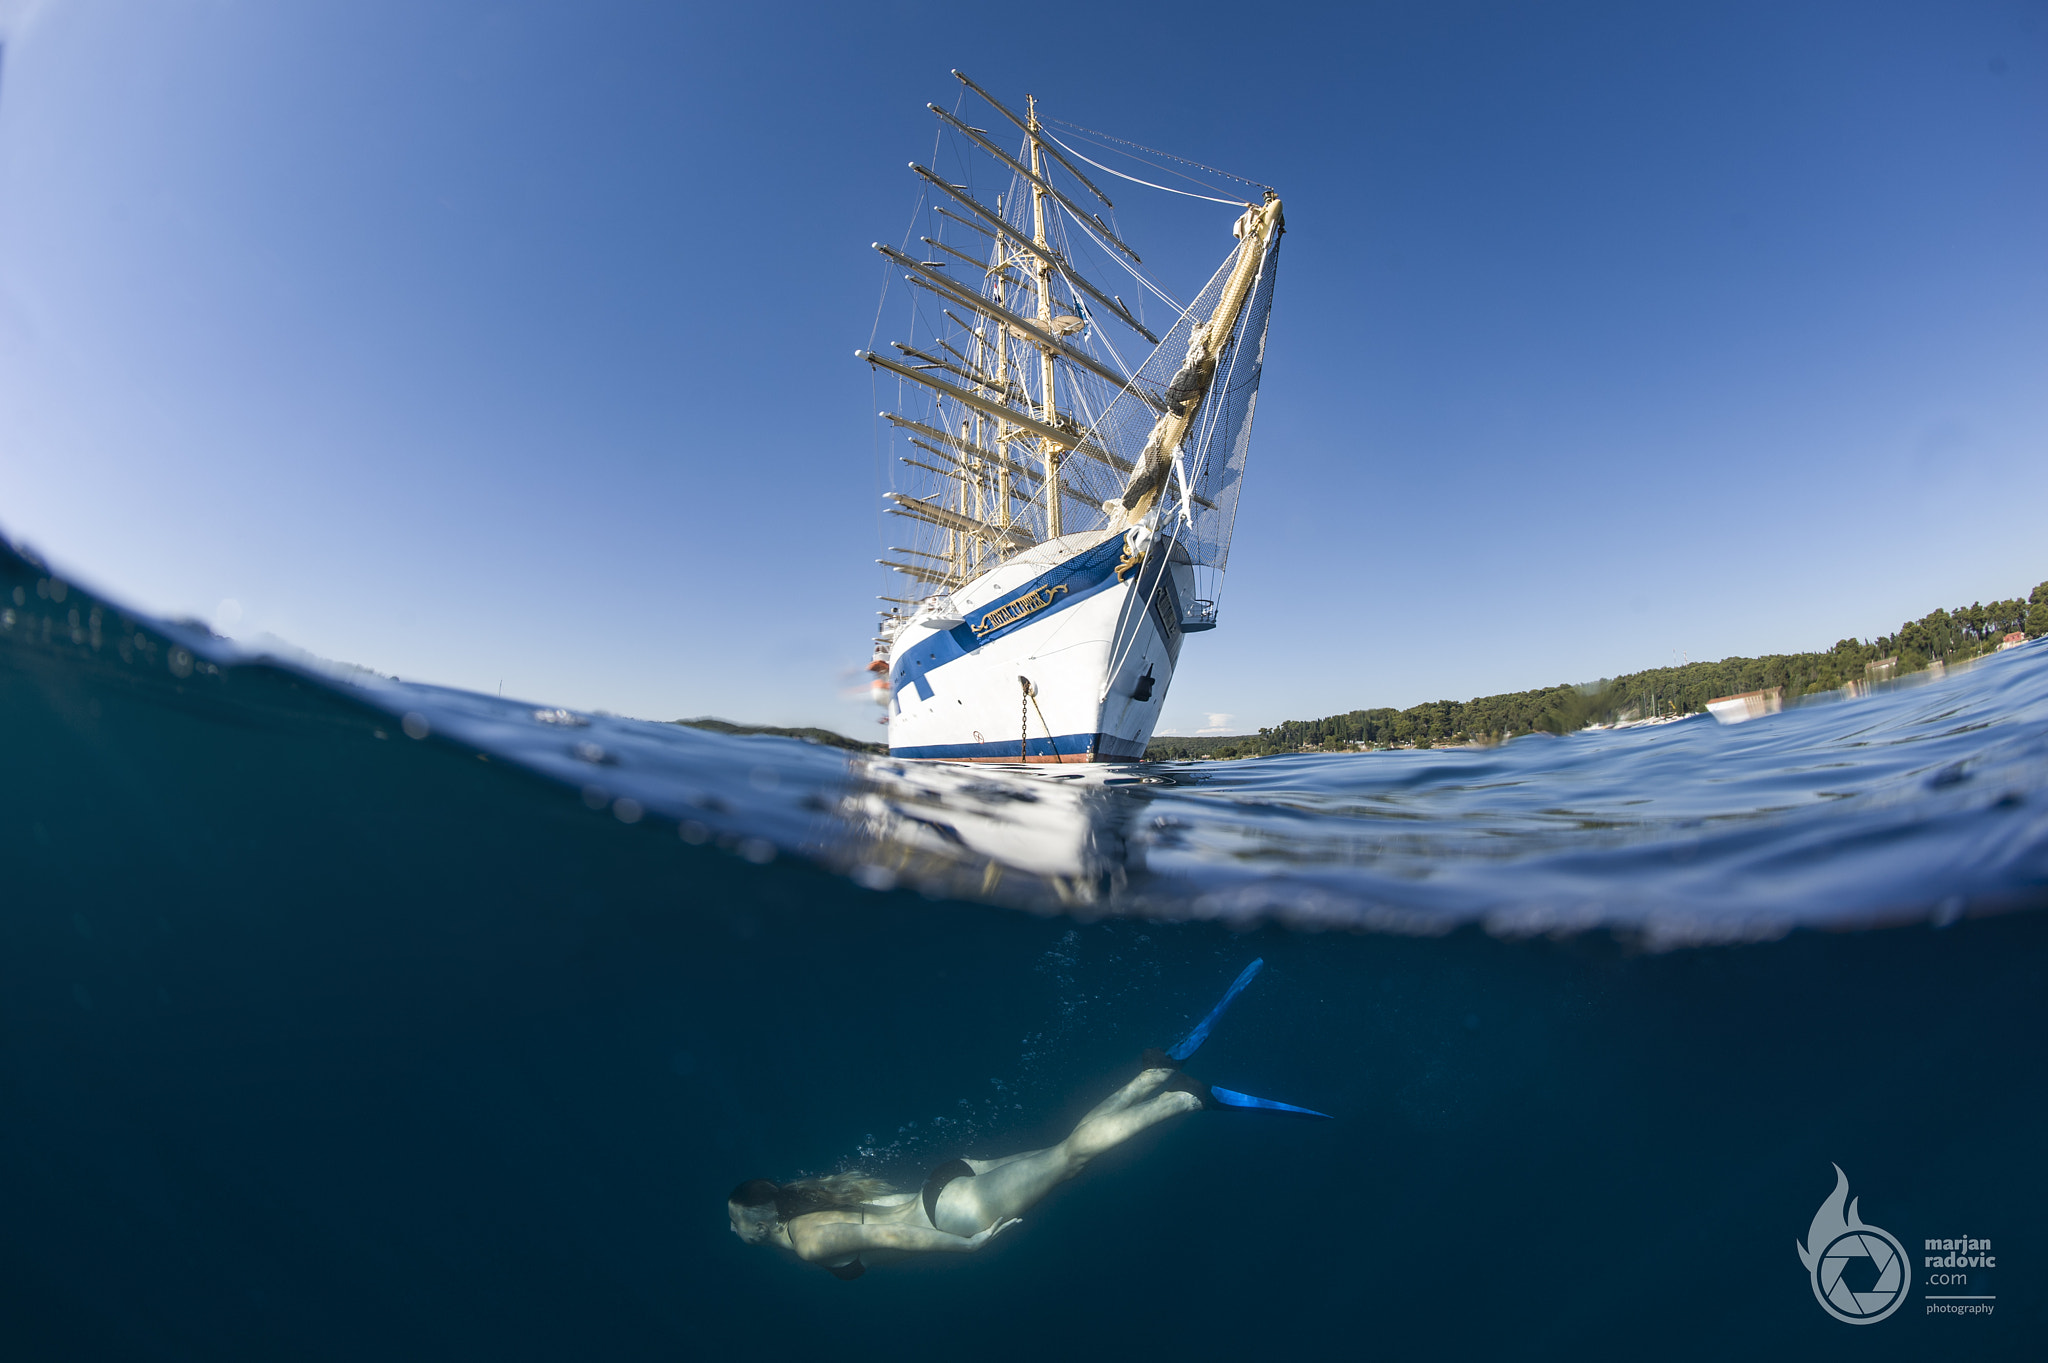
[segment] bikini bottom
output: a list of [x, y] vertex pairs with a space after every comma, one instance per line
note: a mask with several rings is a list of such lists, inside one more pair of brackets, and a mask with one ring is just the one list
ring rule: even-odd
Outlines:
[[932, 1168], [923, 1186], [922, 1199], [928, 1219], [936, 1229], [936, 1204], [945, 1187], [957, 1178], [974, 1176], [974, 1171], [965, 1159], [955, 1159]]

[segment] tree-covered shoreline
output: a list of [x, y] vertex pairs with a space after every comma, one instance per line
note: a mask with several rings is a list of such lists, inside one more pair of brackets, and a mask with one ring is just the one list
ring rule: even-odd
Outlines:
[[764, 735], [796, 739], [800, 741], [829, 746], [872, 755], [887, 753], [886, 745], [852, 738], [821, 727], [792, 727], [740, 724], [712, 717], [671, 720], [675, 725], [735, 736]]
[[1994, 650], [2006, 633], [2021, 632], [2031, 639], [2048, 633], [2048, 581], [2027, 597], [1936, 611], [1875, 640], [1842, 639], [1827, 651], [1724, 659], [1641, 671], [1582, 685], [1565, 684], [1468, 700], [1428, 702], [1405, 710], [1365, 709], [1308, 721], [1290, 720], [1248, 735], [1155, 738], [1146, 751], [1146, 759], [1240, 758], [1295, 752], [1499, 741], [1530, 732], [1566, 733], [1595, 723], [1701, 712], [1709, 699], [1782, 686], [1787, 702], [1804, 695], [1836, 690], [1873, 675], [1873, 665], [1896, 658], [1895, 676], [1921, 671], [1937, 661], [1950, 665]]

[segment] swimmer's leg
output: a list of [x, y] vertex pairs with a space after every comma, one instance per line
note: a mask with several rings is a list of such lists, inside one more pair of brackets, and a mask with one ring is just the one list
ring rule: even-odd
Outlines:
[[1147, 1068], [1121, 1089], [1085, 1115], [1059, 1147], [1074, 1163], [1073, 1173], [1077, 1173], [1090, 1160], [1153, 1125], [1182, 1113], [1198, 1110], [1202, 1105], [1200, 1098], [1175, 1086], [1177, 1071], [1164, 1068]]
[[1197, 1095], [1167, 1086], [1176, 1074], [1171, 1068], [1158, 1067], [1145, 1070], [1085, 1115], [1065, 1140], [1055, 1146], [997, 1160], [967, 1160], [976, 1176], [950, 1181], [936, 1200], [936, 1227], [953, 1234], [971, 1235], [1002, 1218], [1020, 1216], [1060, 1183], [1079, 1174], [1093, 1158], [1155, 1124], [1204, 1106]]

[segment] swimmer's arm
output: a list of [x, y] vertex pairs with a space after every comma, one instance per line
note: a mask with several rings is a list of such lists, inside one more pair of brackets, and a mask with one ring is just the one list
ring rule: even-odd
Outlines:
[[972, 1236], [964, 1237], [929, 1228], [904, 1225], [835, 1222], [815, 1227], [791, 1226], [790, 1241], [801, 1258], [813, 1262], [839, 1259], [867, 1250], [887, 1249], [908, 1252], [975, 1252], [994, 1235], [1017, 1223], [1017, 1218], [1003, 1220]]

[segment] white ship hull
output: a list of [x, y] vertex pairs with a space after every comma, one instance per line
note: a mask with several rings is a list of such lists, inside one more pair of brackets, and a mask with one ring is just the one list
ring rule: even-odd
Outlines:
[[890, 750], [893, 757], [991, 762], [1070, 763], [1141, 759], [1159, 718], [1185, 633], [1210, 627], [1209, 620], [1189, 618], [1195, 580], [1182, 552], [1163, 547], [1118, 579], [1124, 541], [1116, 532], [1098, 531], [1042, 542], [951, 594], [959, 624], [927, 613], [912, 617], [893, 637], [888, 656]]

